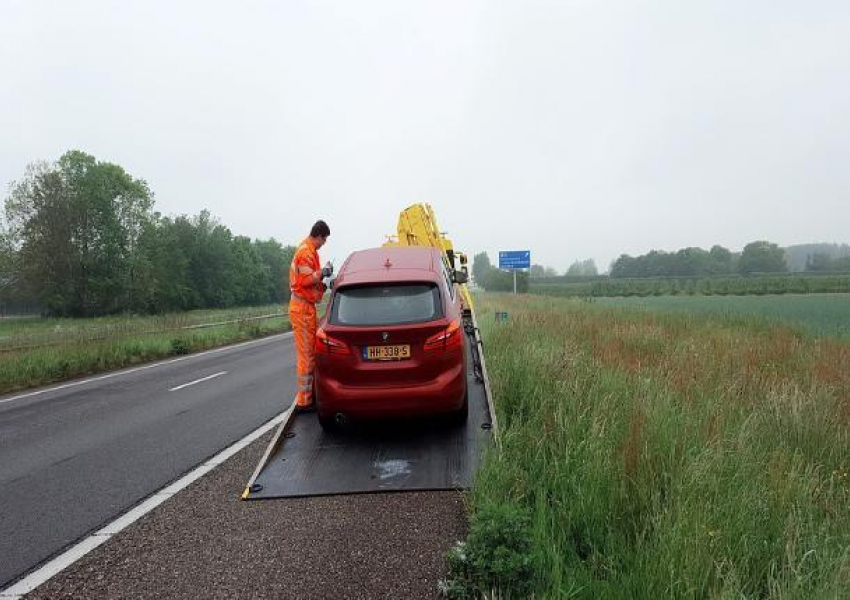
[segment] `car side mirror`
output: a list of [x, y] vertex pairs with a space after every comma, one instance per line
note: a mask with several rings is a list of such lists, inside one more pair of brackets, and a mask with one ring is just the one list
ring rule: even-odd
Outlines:
[[466, 284], [468, 281], [468, 275], [464, 272], [455, 270], [452, 274], [452, 279], [454, 283], [459, 284]]

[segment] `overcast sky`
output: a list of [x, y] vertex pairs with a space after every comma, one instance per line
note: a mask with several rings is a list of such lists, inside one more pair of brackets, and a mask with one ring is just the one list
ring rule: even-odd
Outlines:
[[326, 2], [110, 2], [5, 0], [0, 13], [0, 181], [4, 189], [35, 159], [55, 160], [67, 149], [81, 149], [149, 181], [160, 212], [195, 214], [206, 207], [237, 234], [299, 242], [316, 217], [328, 220], [333, 236], [321, 255], [341, 262], [351, 250], [380, 244], [394, 230], [397, 213], [412, 202], [430, 201], [457, 246], [471, 252], [531, 248], [533, 261], [564, 271], [573, 260], [592, 257], [603, 270], [619, 254], [719, 243], [736, 250], [758, 238], [786, 245], [814, 241], [850, 242], [850, 1], [753, 0], [576, 1]]

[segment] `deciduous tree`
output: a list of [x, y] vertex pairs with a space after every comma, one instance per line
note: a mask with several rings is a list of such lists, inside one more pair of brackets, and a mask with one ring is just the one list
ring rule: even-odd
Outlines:
[[787, 266], [784, 251], [777, 244], [766, 241], [756, 241], [750, 243], [745, 246], [738, 263], [738, 269], [741, 274], [787, 272]]

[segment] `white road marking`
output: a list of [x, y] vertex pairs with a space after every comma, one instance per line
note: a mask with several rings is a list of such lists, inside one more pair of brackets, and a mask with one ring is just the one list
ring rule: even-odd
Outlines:
[[219, 377], [228, 373], [228, 371], [222, 371], [206, 377], [202, 378], [170, 388], [168, 392], [174, 392], [197, 384], [203, 382]]
[[264, 342], [280, 337], [292, 336], [291, 332], [285, 333], [213, 349], [198, 353], [153, 363], [90, 378], [75, 381], [18, 395], [0, 401], [3, 404], [26, 398], [32, 397], [81, 385], [130, 374], [200, 357], [207, 355], [235, 349], [248, 345]]
[[0, 600], [18, 600], [70, 566], [87, 554], [176, 494], [279, 425], [293, 408], [291, 407], [264, 424], [176, 481], [155, 492], [138, 505], [123, 514], [96, 532], [87, 536], [70, 548], [16, 583], [0, 591]]

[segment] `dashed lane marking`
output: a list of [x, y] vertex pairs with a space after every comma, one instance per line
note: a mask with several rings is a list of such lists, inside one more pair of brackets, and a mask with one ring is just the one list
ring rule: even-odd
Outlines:
[[186, 383], [179, 385], [169, 389], [169, 392], [174, 392], [215, 378], [219, 377], [228, 373], [228, 371], [222, 371], [206, 377], [205, 377]]

